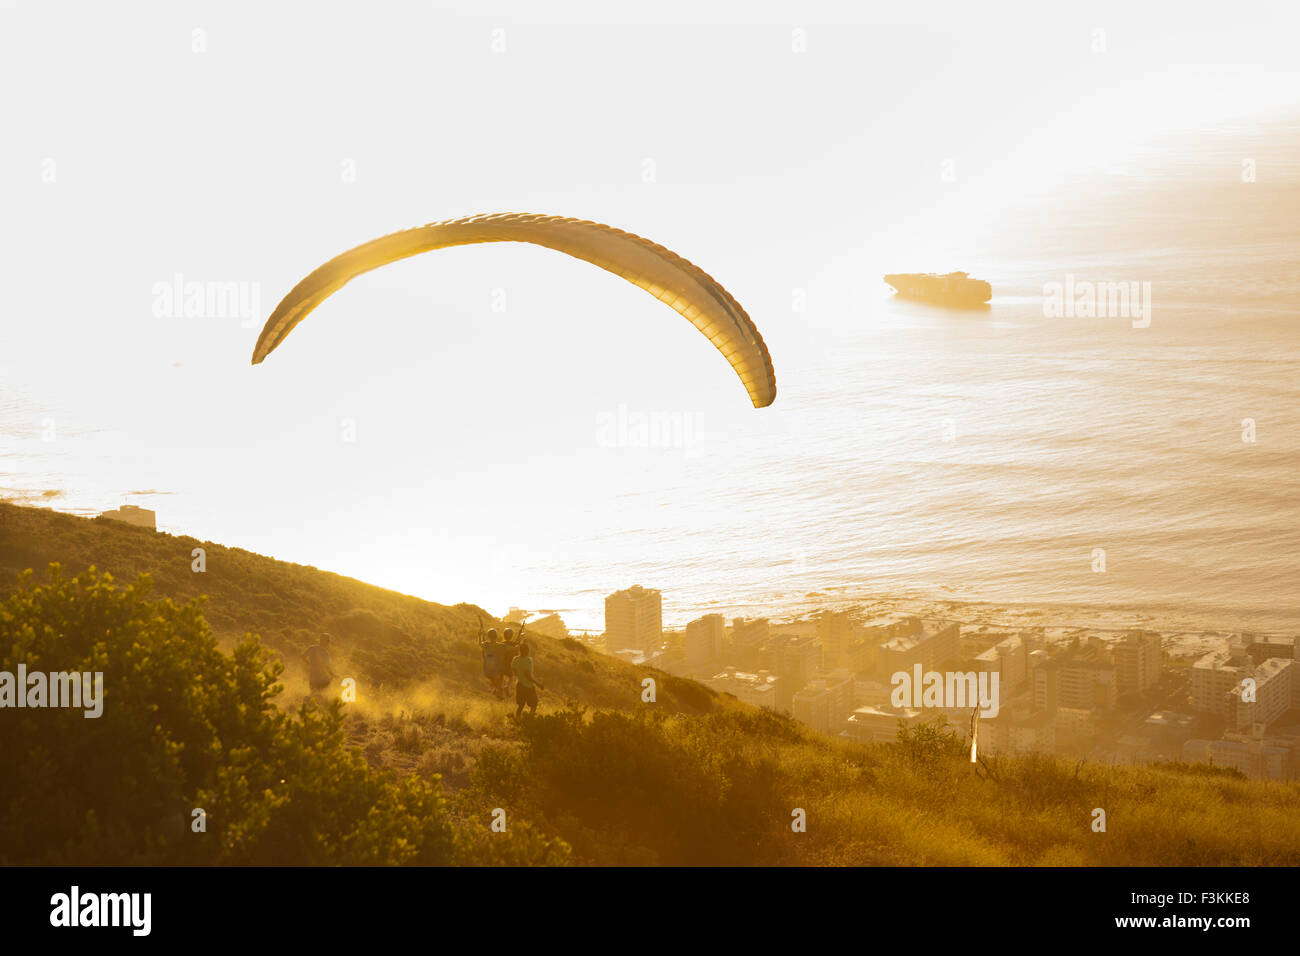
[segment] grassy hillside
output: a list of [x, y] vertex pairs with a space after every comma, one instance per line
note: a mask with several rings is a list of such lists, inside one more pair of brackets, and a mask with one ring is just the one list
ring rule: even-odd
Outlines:
[[[0, 832], [0, 862], [48, 861], [319, 862], [687, 864], [1300, 865], [1300, 786], [1256, 782], [1204, 768], [1112, 768], [1040, 758], [998, 759], [973, 768], [954, 739], [925, 730], [893, 745], [869, 746], [834, 740], [686, 681], [591, 653], [579, 643], [535, 638], [538, 674], [548, 686], [538, 718], [515, 723], [483, 684], [475, 641], [479, 609], [435, 605], [310, 568], [132, 527], [0, 504], [0, 667], [88, 668], [99, 661], [118, 696], [101, 721], [52, 720], [47, 712], [0, 710], [0, 721], [24, 720], [23, 733], [0, 735], [0, 758], [21, 770], [4, 797], [8, 819], [45, 822]], [[304, 704], [299, 653], [323, 629], [334, 634], [340, 673], [357, 677], [361, 700], [326, 711]], [[173, 817], [201, 804], [212, 814], [212, 840], [194, 840]], [[195, 546], [207, 549], [206, 573], [190, 570]], [[642, 701], [642, 679], [656, 679], [657, 701]], [[1106, 833], [1092, 831], [1094, 808], [1107, 812]], [[122, 588], [144, 573], [153, 590]], [[62, 565], [62, 576], [42, 583], [52, 562]], [[505, 817], [505, 833], [492, 830], [494, 814]], [[84, 573], [93, 565], [116, 582]], [[806, 833], [790, 825], [806, 817]]]
[[[442, 606], [310, 567], [278, 561], [237, 548], [156, 532], [106, 519], [87, 519], [0, 502], [0, 596], [14, 591], [20, 572], [58, 563], [71, 575], [93, 567], [127, 585], [142, 573], [150, 576], [154, 593], [181, 602], [203, 598], [203, 614], [214, 634], [225, 646], [250, 633], [287, 662], [284, 681], [289, 692], [301, 695], [307, 691], [300, 654], [324, 632], [332, 634], [336, 672], [358, 679], [360, 696], [369, 701], [407, 702], [413, 693], [471, 704], [486, 700], [476, 635], [479, 620], [500, 627], [487, 612], [473, 605]], [[625, 706], [640, 700], [640, 676], [631, 666], [591, 652], [581, 643], [528, 635], [539, 660], [539, 673], [555, 697], [603, 707]], [[661, 675], [658, 700], [664, 708], [694, 712], [710, 709], [714, 694], [696, 683]], [[204, 549], [205, 571], [195, 572], [192, 554], [196, 548]]]

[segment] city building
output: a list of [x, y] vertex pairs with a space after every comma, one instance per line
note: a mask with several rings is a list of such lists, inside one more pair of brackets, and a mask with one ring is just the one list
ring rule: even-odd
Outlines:
[[875, 672], [876, 656], [878, 644], [869, 640], [855, 639], [845, 648], [840, 661], [840, 665], [856, 674], [871, 675]]
[[[1278, 719], [1292, 707], [1294, 695], [1295, 661], [1287, 659], [1270, 658], [1253, 667], [1251, 677], [1245, 679], [1228, 693], [1228, 699], [1232, 705], [1229, 710], [1230, 724], [1235, 724], [1236, 730], [1251, 730], [1256, 724], [1265, 727]], [[1253, 693], [1248, 693], [1247, 679], [1254, 679]]]
[[770, 630], [769, 620], [765, 618], [749, 619], [739, 617], [732, 620], [732, 646], [760, 646], [769, 640]]
[[792, 697], [792, 712], [796, 719], [824, 732], [837, 732], [856, 706], [856, 694], [854, 675], [845, 668], [819, 674]]
[[843, 735], [862, 742], [877, 743], [896, 742], [900, 721], [909, 729], [922, 721], [924, 716], [921, 710], [908, 708], [900, 709], [884, 706], [865, 705], [856, 708], [844, 723]]
[[1229, 646], [1233, 656], [1248, 656], [1255, 664], [1260, 664], [1269, 659], [1276, 658], [1295, 660], [1300, 658], [1297, 657], [1297, 638], [1276, 636], [1261, 638], [1252, 632], [1244, 632], [1231, 639]]
[[926, 622], [923, 626], [906, 635], [894, 637], [879, 645], [877, 656], [879, 674], [888, 680], [892, 675], [901, 671], [910, 672], [918, 662], [924, 671], [938, 669], [938, 665], [958, 657], [960, 653], [960, 627], [958, 623]]
[[733, 619], [731, 635], [730, 660], [741, 667], [756, 670], [771, 666], [771, 657], [765, 650], [770, 638], [769, 620], [765, 618], [747, 620], [740, 617]]
[[730, 694], [745, 703], [776, 710], [776, 696], [779, 679], [769, 672], [747, 673], [729, 667], [723, 672], [703, 682], [716, 691]]
[[1009, 722], [1007, 729], [1008, 750], [1012, 753], [1054, 753], [1056, 746], [1056, 725], [1050, 714], [1038, 712], [1029, 714]]
[[1162, 652], [1160, 634], [1139, 630], [1128, 633], [1112, 647], [1112, 659], [1114, 663], [1117, 691], [1120, 696], [1140, 696], [1160, 680]]
[[1029, 649], [1028, 658], [1028, 678], [1032, 685], [1034, 680], [1034, 676], [1038, 669], [1047, 663], [1051, 659], [1044, 648], [1034, 648], [1027, 641], [1027, 646]]
[[773, 650], [773, 668], [780, 679], [777, 698], [779, 709], [791, 713], [794, 695], [822, 668], [821, 647], [815, 637], [784, 637], [775, 640]]
[[[543, 617], [527, 623], [527, 632], [561, 639], [569, 636], [568, 631], [561, 618], [557, 614], [547, 612]], [[505, 625], [518, 628], [529, 616], [529, 612], [512, 605], [506, 614], [502, 615], [500, 619]]]
[[658, 650], [663, 640], [661, 593], [657, 590], [647, 589], [638, 585], [610, 595], [605, 599], [605, 632], [606, 650], [611, 654], [624, 649], [633, 649], [643, 651]]
[[124, 504], [119, 508], [101, 513], [100, 517], [154, 530], [156, 530], [156, 513], [152, 510], [142, 508], [134, 505]]
[[996, 718], [982, 719], [978, 722], [978, 752], [991, 754], [1053, 753], [1056, 746], [1056, 726], [1052, 715], [1044, 712], [1031, 710], [1026, 703], [1006, 707]]
[[1190, 671], [1192, 706], [1197, 711], [1227, 718], [1234, 712], [1234, 703], [1230, 695], [1241, 683], [1244, 678], [1253, 675], [1253, 662], [1243, 654], [1234, 654], [1230, 646], [1206, 653], [1194, 663]]
[[792, 697], [792, 712], [796, 719], [814, 729], [824, 732], [831, 732], [831, 712], [830, 695], [826, 680], [812, 680]]
[[877, 705], [887, 704], [890, 699], [893, 689], [889, 683], [880, 680], [858, 677], [854, 683], [854, 698], [857, 706], [864, 704]]
[[[1280, 641], [1258, 642], [1250, 634], [1232, 639], [1227, 646], [1205, 654], [1191, 666], [1191, 685], [1193, 708], [1198, 711], [1222, 717], [1238, 727], [1244, 727], [1249, 723], [1270, 723], [1288, 709], [1300, 705], [1300, 688], [1293, 675], [1294, 660], [1287, 652], [1291, 647]], [[1244, 700], [1247, 680], [1255, 681], [1255, 703]], [[1262, 654], [1276, 652], [1282, 656], [1264, 658]]]
[[701, 675], [716, 673], [723, 662], [725, 643], [725, 620], [722, 615], [714, 613], [703, 616], [687, 624], [685, 632], [685, 654], [688, 673]]
[[1117, 694], [1114, 665], [1093, 646], [1068, 651], [1055, 658], [1049, 659], [1034, 669], [1034, 708], [1053, 713], [1060, 707], [1088, 711], [1095, 709], [1106, 711], [1114, 709], [1117, 701]]
[[559, 615], [554, 613], [549, 613], [535, 621], [527, 623], [527, 633], [534, 633], [558, 639], [563, 639], [569, 636], [568, 629]]
[[976, 670], [999, 674], [1000, 693], [1008, 698], [1014, 695], [1028, 679], [1028, 651], [1025, 641], [1017, 635], [1005, 638], [981, 653], [975, 656]]
[[817, 620], [817, 637], [822, 642], [825, 665], [829, 667], [845, 666], [848, 651], [854, 639], [852, 618], [849, 612], [841, 612], [823, 611]]

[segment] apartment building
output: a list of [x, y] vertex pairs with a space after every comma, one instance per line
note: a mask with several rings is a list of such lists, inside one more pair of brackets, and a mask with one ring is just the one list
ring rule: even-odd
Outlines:
[[1137, 630], [1128, 633], [1112, 647], [1112, 658], [1114, 662], [1117, 691], [1120, 696], [1137, 696], [1143, 694], [1160, 680], [1162, 655], [1160, 634]]
[[627, 648], [646, 652], [657, 649], [663, 641], [662, 614], [662, 598], [659, 590], [647, 589], [638, 585], [609, 595], [605, 601], [605, 633], [606, 649], [610, 654]]
[[1034, 670], [1034, 706], [1051, 714], [1060, 708], [1090, 711], [1094, 709], [1105, 711], [1113, 710], [1118, 699], [1115, 665], [1096, 649], [1092, 647], [1070, 651], [1043, 663]]

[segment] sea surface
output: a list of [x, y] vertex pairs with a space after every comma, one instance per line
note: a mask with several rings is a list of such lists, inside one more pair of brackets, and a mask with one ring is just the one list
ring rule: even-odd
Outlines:
[[[707, 611], [780, 616], [887, 595], [1070, 608], [1215, 627], [1300, 632], [1300, 189], [1295, 180], [1243, 183], [1234, 157], [1217, 166], [1204, 160], [1181, 176], [1125, 168], [1098, 173], [1006, 211], [976, 244], [936, 262], [896, 261], [880, 246], [839, 272], [802, 310], [787, 303], [771, 337], [780, 395], [771, 410], [683, 411], [678, 432], [639, 443], [633, 409], [605, 402], [544, 437], [546, 452], [514, 458], [504, 434], [492, 503], [476, 509], [470, 489], [455, 487], [458, 462], [442, 440], [439, 461], [417, 469], [451, 483], [436, 513], [416, 482], [386, 479], [410, 470], [403, 450], [440, 434], [429, 413], [373, 453], [387, 464], [355, 473], [327, 464], [279, 485], [267, 435], [231, 430], [209, 446], [189, 436], [178, 449], [113, 404], [43, 388], [37, 367], [0, 355], [0, 495], [84, 514], [129, 501], [159, 509], [161, 527], [316, 565], [440, 601], [557, 610], [575, 627], [601, 628], [604, 595], [635, 582], [664, 591], [666, 623], [679, 624]], [[993, 283], [988, 309], [954, 310], [896, 299], [879, 279], [886, 271], [962, 268]], [[1151, 308], [1145, 314], [1053, 316], [1044, 307], [1045, 289], [1068, 281], [1149, 283]], [[561, 477], [510, 484], [508, 473], [533, 470]], [[41, 440], [46, 419], [59, 423], [58, 441]], [[285, 444], [308, 425], [281, 424]], [[477, 429], [470, 401], [459, 429]], [[114, 359], [130, 375], [130, 354]]]

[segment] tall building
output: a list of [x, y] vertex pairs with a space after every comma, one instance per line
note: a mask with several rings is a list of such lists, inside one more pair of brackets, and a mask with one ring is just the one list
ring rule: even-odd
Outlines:
[[1120, 696], [1140, 695], [1159, 682], [1161, 667], [1161, 639], [1158, 633], [1136, 630], [1128, 633], [1112, 647], [1112, 658], [1115, 664], [1117, 691]]
[[661, 594], [658, 590], [648, 589], [638, 585], [609, 595], [605, 601], [605, 632], [606, 650], [611, 654], [623, 649], [633, 649], [647, 652], [658, 649], [663, 639]]
[[1033, 703], [1034, 709], [1039, 711], [1054, 712], [1058, 706], [1059, 688], [1059, 668], [1053, 665], [1052, 661], [1044, 659], [1032, 670], [1033, 692]]
[[774, 647], [774, 668], [780, 680], [777, 698], [779, 708], [787, 712], [791, 711], [794, 694], [801, 690], [821, 667], [821, 647], [814, 637], [786, 637], [777, 640]]
[[685, 632], [685, 652], [687, 669], [691, 674], [700, 675], [715, 674], [721, 665], [724, 653], [725, 631], [725, 621], [722, 614], [707, 614], [687, 624]]

